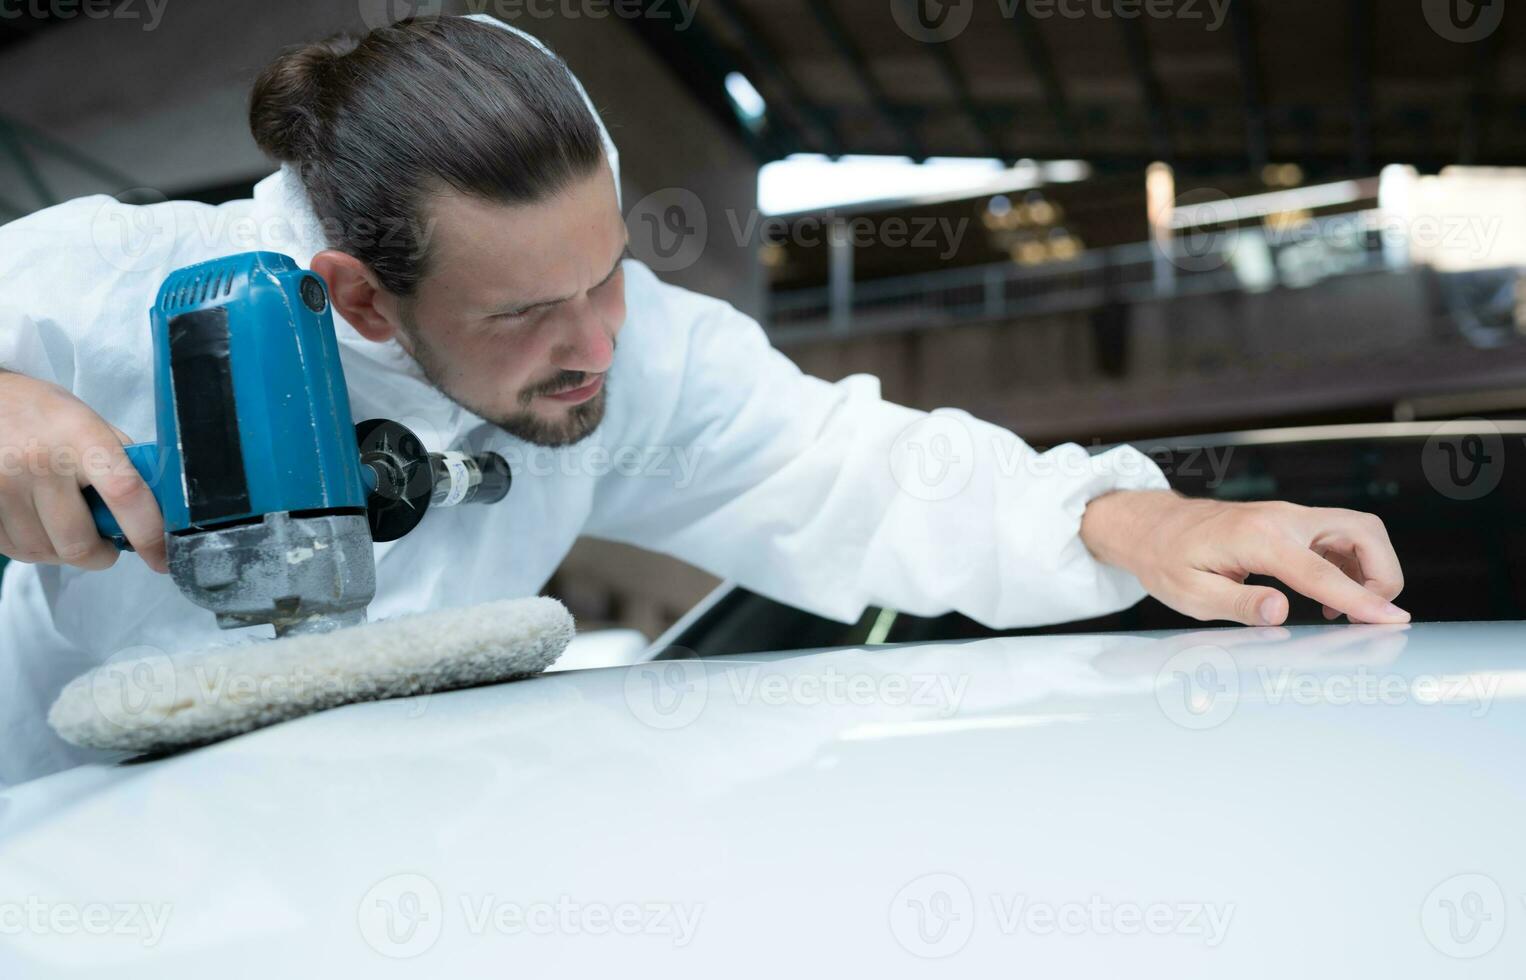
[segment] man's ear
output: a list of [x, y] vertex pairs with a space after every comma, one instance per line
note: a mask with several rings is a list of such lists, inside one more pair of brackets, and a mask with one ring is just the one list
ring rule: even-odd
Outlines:
[[312, 259], [311, 270], [326, 282], [332, 303], [337, 313], [366, 339], [376, 342], [385, 342], [401, 335], [398, 300], [384, 288], [365, 264], [354, 256], [332, 249], [320, 252]]

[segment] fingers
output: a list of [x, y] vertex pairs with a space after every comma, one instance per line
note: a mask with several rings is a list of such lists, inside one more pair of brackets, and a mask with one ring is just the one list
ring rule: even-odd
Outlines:
[[1328, 547], [1354, 556], [1360, 564], [1360, 580], [1373, 592], [1390, 601], [1402, 592], [1404, 584], [1401, 564], [1382, 521], [1373, 515], [1345, 510], [1319, 509], [1310, 512], [1311, 517], [1318, 522], [1311, 540], [1316, 550]]
[[0, 495], [0, 534], [4, 539], [4, 553], [18, 562], [34, 564], [56, 562], [56, 558], [50, 541], [36, 513], [35, 505], [30, 497], [19, 497], [15, 495]]
[[[1316, 549], [1316, 554], [1335, 565], [1349, 578], [1371, 589], [1371, 585], [1366, 579], [1359, 562], [1352, 556], [1333, 549], [1326, 550]], [[1339, 611], [1327, 605], [1321, 605], [1322, 617], [1327, 620], [1333, 620], [1342, 615]]]
[[156, 499], [126, 454], [121, 439], [111, 427], [103, 424], [91, 439], [85, 452], [86, 466], [81, 468], [81, 486], [93, 486], [115, 518], [129, 541], [142, 559], [155, 571], [167, 572], [167, 562], [163, 519]]
[[1409, 614], [1395, 606], [1384, 596], [1371, 591], [1351, 578], [1343, 571], [1308, 548], [1291, 543], [1273, 547], [1271, 559], [1255, 570], [1274, 576], [1300, 593], [1356, 620], [1367, 623], [1400, 623], [1409, 621]]
[[1186, 594], [1181, 601], [1187, 614], [1202, 620], [1226, 620], [1249, 626], [1279, 626], [1288, 618], [1289, 606], [1286, 596], [1276, 589], [1264, 586], [1249, 586], [1212, 572], [1194, 572]]
[[116, 548], [100, 536], [84, 498], [75, 485], [52, 481], [38, 485], [34, 493], [36, 513], [58, 561], [89, 570], [103, 570], [114, 565], [119, 555]]
[[[1404, 588], [1402, 569], [1383, 522], [1374, 515], [1339, 509], [1313, 509], [1305, 512], [1314, 523], [1311, 546], [1316, 553], [1337, 567], [1351, 579], [1390, 603]], [[1325, 604], [1323, 612], [1326, 619], [1335, 619], [1341, 611]], [[1352, 622], [1367, 622], [1358, 616], [1349, 616]]]

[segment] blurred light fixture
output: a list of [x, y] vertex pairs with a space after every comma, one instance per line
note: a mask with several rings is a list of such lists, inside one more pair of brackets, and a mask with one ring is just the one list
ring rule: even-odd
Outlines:
[[739, 118], [750, 129], [756, 131], [761, 128], [767, 111], [766, 101], [747, 77], [739, 72], [729, 72], [725, 79], [725, 85], [728, 96]]
[[776, 242], [765, 242], [760, 249], [760, 260], [765, 267], [771, 269], [778, 269], [787, 264], [788, 256], [784, 247]]
[[1312, 221], [1312, 213], [1306, 209], [1300, 209], [1290, 211], [1276, 212], [1265, 217], [1264, 223], [1267, 228], [1275, 232], [1288, 233], [1303, 227]]
[[1269, 187], [1289, 188], [1298, 186], [1303, 183], [1305, 176], [1303, 169], [1297, 163], [1286, 163], [1284, 164], [1268, 164], [1262, 168], [1262, 182]]
[[[997, 159], [932, 157], [919, 164], [905, 157], [849, 155], [833, 160], [819, 154], [793, 154], [785, 159], [766, 164], [759, 172], [758, 196], [760, 209], [768, 215], [791, 214], [855, 205], [890, 208], [928, 205], [989, 196], [1013, 196], [1046, 184], [1083, 180], [1091, 176], [1091, 166], [1083, 161], [1019, 161], [1012, 167]], [[988, 209], [986, 213], [1003, 218]]]

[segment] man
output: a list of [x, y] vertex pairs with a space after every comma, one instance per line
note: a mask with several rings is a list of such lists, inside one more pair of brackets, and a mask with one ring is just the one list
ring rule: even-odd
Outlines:
[[[28, 778], [80, 759], [45, 729], [45, 710], [65, 681], [117, 654], [195, 649], [228, 640], [164, 578], [163, 528], [153, 499], [119, 448], [154, 431], [147, 307], [166, 273], [192, 262], [259, 247], [287, 253], [328, 282], [356, 418], [392, 416], [419, 430], [433, 449], [496, 450], [525, 468], [503, 504], [432, 513], [413, 536], [378, 548], [376, 618], [538, 592], [582, 533], [667, 552], [781, 600], [848, 621], [873, 602], [924, 615], [956, 609], [997, 628], [1063, 621], [1115, 611], [1149, 593], [1197, 618], [1275, 625], [1288, 615], [1281, 591], [1242, 584], [1249, 573], [1269, 574], [1357, 621], [1402, 623], [1400, 567], [1380, 522], [1368, 515], [1279, 504], [1230, 505], [1175, 497], [1156, 467], [1131, 448], [1091, 457], [1074, 445], [1037, 454], [1011, 433], [952, 410], [927, 415], [881, 401], [875, 379], [855, 376], [835, 385], [805, 376], [768, 345], [760, 326], [725, 304], [666, 285], [625, 254], [616, 149], [567, 68], [527, 36], [481, 16], [392, 25], [357, 40], [320, 42], [284, 54], [255, 83], [250, 122], [258, 143], [284, 165], [246, 200], [215, 208], [179, 202], [126, 210], [101, 197], [70, 202], [0, 228], [0, 428], [12, 465], [0, 453], [0, 552], [17, 560], [0, 594], [0, 666], [5, 707], [0, 782]], [[81, 487], [98, 489], [142, 557], [121, 561], [93, 531]], [[149, 259], [112, 252], [117, 219], [172, 229]], [[684, 459], [690, 467], [629, 462]]]

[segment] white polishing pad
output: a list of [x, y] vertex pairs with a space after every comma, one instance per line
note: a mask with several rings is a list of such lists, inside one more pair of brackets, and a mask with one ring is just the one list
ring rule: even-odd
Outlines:
[[573, 619], [561, 603], [550, 598], [521, 598], [385, 621], [323, 634], [304, 635], [189, 654], [156, 655], [106, 663], [68, 684], [50, 710], [49, 723], [67, 741], [86, 748], [155, 752], [203, 744], [339, 705], [435, 692], [510, 680], [539, 673], [555, 661], [574, 637]]

